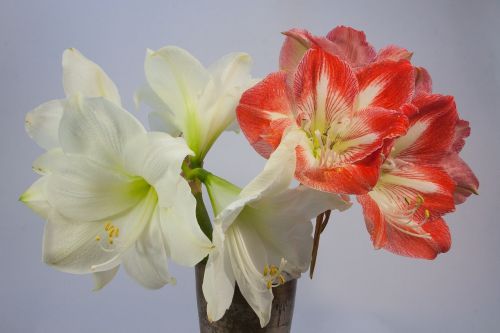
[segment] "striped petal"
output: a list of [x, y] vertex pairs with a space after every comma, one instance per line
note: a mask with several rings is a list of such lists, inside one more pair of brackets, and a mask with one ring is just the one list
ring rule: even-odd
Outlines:
[[479, 182], [477, 178], [471, 169], [456, 153], [452, 153], [445, 157], [441, 163], [441, 165], [456, 184], [454, 195], [455, 204], [460, 204], [464, 202], [472, 194], [478, 194]]
[[422, 67], [415, 67], [415, 91], [414, 98], [417, 98], [423, 96], [421, 95], [431, 94], [432, 92], [432, 80], [430, 75], [426, 69]]
[[[414, 116], [410, 117], [410, 125], [407, 134], [401, 137], [396, 140], [392, 156], [402, 159], [407, 162], [422, 164], [434, 164], [440, 162], [450, 149], [451, 149], [455, 135], [455, 129], [458, 118], [455, 103], [453, 97], [449, 96], [435, 95], [427, 95], [413, 101], [413, 105], [418, 108], [418, 112]], [[461, 141], [458, 137], [456, 140]]]
[[356, 78], [349, 65], [335, 56], [329, 54], [320, 49], [315, 48], [308, 50], [299, 66], [295, 75], [294, 88], [295, 101], [297, 104], [296, 116], [301, 122], [310, 121], [313, 128], [318, 129], [322, 132], [326, 129], [331, 122], [341, 120], [342, 118], [350, 115], [352, 108], [358, 89]]
[[359, 85], [359, 93], [356, 104], [358, 109], [374, 106], [382, 107], [388, 109], [398, 110], [404, 104], [409, 102], [414, 92], [414, 71], [410, 62], [405, 60], [397, 62], [387, 61], [372, 64], [361, 69], [357, 74]]
[[244, 93], [237, 108], [237, 117], [240, 127], [252, 146], [256, 149], [257, 152], [266, 158], [275, 150], [281, 141], [284, 130], [293, 123], [292, 107], [288, 95], [286, 81], [286, 76], [284, 72], [277, 72], [269, 75], [259, 83]]
[[393, 253], [404, 256], [427, 259], [433, 259], [440, 253], [444, 253], [448, 251], [451, 245], [451, 237], [448, 227], [442, 218], [438, 218], [425, 224], [418, 228], [401, 227], [395, 228], [392, 224], [387, 223], [387, 219], [377, 203], [368, 195], [358, 196], [358, 201], [362, 204], [367, 229], [371, 236], [375, 248], [383, 248]]
[[295, 176], [298, 181], [305, 185], [321, 191], [346, 194], [364, 194], [371, 190], [377, 182], [379, 175], [379, 170], [382, 158], [379, 150], [375, 152], [361, 161], [337, 167], [321, 167], [316, 159], [309, 149], [302, 146], [296, 147], [297, 161]]

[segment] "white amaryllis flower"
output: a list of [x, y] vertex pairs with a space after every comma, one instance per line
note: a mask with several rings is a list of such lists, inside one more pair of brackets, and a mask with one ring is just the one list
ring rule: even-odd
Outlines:
[[[63, 86], [65, 94], [67, 98], [78, 93], [88, 97], [104, 97], [118, 105], [122, 105], [119, 93], [114, 83], [102, 69], [102, 68], [84, 56], [77, 49], [71, 48], [64, 51], [62, 59], [63, 77]], [[66, 99], [55, 99], [42, 104], [27, 114], [25, 120], [25, 125], [28, 135], [34, 139], [38, 145], [47, 150], [58, 147], [58, 130]]]
[[136, 103], [143, 101], [151, 106], [154, 111], [149, 114], [150, 125], [153, 130], [161, 130], [176, 135], [182, 133], [190, 148], [195, 152], [194, 162], [201, 162], [216, 139], [227, 128], [231, 129], [236, 117], [235, 110], [242, 93], [254, 83], [250, 75], [251, 57], [246, 53], [231, 53], [218, 60], [207, 69], [186, 50], [173, 46], [168, 46], [155, 51], [148, 50], [145, 62], [145, 72], [148, 85], [137, 92], [136, 97]]
[[329, 209], [345, 210], [350, 206], [350, 202], [345, 201], [339, 196], [314, 190], [303, 186], [288, 189], [293, 177], [295, 161], [295, 154], [292, 148], [298, 138], [289, 135], [282, 142], [280, 146], [271, 156], [262, 173], [242, 190], [231, 184], [212, 175], [207, 176], [205, 180], [216, 216], [214, 223], [213, 240], [215, 247], [210, 254], [206, 267], [203, 285], [203, 290], [207, 305], [208, 320], [215, 321], [222, 317], [231, 304], [236, 281], [242, 294], [260, 319], [262, 328], [269, 322], [273, 297], [272, 288], [295, 278], [308, 269], [311, 257], [312, 241], [311, 233], [312, 229], [311, 218]]
[[[173, 138], [165, 133], [147, 133], [143, 126], [130, 114], [114, 103], [102, 97], [86, 98], [76, 94], [66, 102], [56, 137], [55, 146], [60, 147], [47, 152], [35, 162], [34, 169], [43, 176], [21, 196], [21, 200], [47, 219], [44, 235], [43, 258], [46, 263], [62, 271], [79, 274], [99, 272], [96, 276], [96, 289], [101, 288], [112, 279], [121, 263], [134, 279], [147, 288], [158, 288], [173, 280], [167, 271], [167, 257], [182, 265], [193, 266], [206, 256], [212, 244], [199, 228], [195, 214], [196, 203], [188, 184], [180, 175], [182, 163], [186, 156], [192, 154], [182, 138]], [[53, 135], [49, 132], [35, 136], [35, 140]]]

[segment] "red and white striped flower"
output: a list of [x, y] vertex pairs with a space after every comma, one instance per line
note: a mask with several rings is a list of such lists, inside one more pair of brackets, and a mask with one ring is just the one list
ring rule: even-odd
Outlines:
[[430, 259], [434, 258], [440, 253], [448, 251], [451, 241], [449, 230], [441, 216], [454, 210], [454, 194], [456, 186], [453, 175], [449, 173], [446, 166], [451, 164], [449, 157], [452, 152], [456, 155], [458, 141], [463, 139], [463, 135], [456, 134], [458, 128], [462, 128], [464, 122], [459, 120], [454, 99], [450, 96], [427, 94], [414, 99], [411, 107], [403, 108], [409, 116], [410, 124], [407, 134], [392, 141], [384, 147], [384, 154], [387, 156], [382, 166], [380, 179], [374, 189], [365, 195], [358, 196], [358, 200], [363, 207], [367, 227], [376, 248], [383, 248], [400, 255]]
[[302, 184], [324, 191], [351, 194], [364, 194], [371, 190], [378, 180], [381, 161], [380, 149], [385, 140], [398, 137], [406, 132], [408, 124], [407, 117], [397, 110], [410, 100], [414, 94], [414, 70], [407, 60], [374, 63], [355, 73], [347, 62], [314, 46], [306, 52], [298, 65], [297, 69], [292, 75], [282, 71], [270, 74], [262, 81], [244, 93], [237, 109], [237, 116], [241, 129], [251, 144], [261, 155], [267, 158], [276, 149], [286, 131], [299, 131], [302, 135], [302, 142], [296, 147], [297, 161], [295, 176]]

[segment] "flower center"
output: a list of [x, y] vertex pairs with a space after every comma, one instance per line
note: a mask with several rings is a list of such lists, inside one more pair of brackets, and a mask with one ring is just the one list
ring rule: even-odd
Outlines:
[[282, 285], [286, 282], [286, 280], [283, 274], [283, 270], [286, 263], [286, 259], [282, 258], [279, 267], [278, 267], [274, 265], [270, 265], [270, 266], [266, 264], [263, 271], [263, 275], [266, 281], [266, 285], [268, 289]]
[[343, 119], [336, 120], [327, 126], [329, 127], [323, 128], [326, 126], [313, 126], [311, 120], [303, 120], [301, 127], [304, 131], [312, 144], [314, 157], [318, 160], [321, 167], [333, 167], [338, 166], [343, 163], [344, 158], [343, 153], [345, 149], [341, 143], [342, 141], [340, 133], [347, 127], [350, 121], [347, 117]]
[[115, 238], [118, 238], [120, 234], [120, 229], [116, 226], [110, 221], [106, 222], [104, 226], [104, 230], [95, 237], [95, 241], [99, 243], [100, 247], [105, 251], [113, 251], [116, 246], [115, 242], [116, 244]]

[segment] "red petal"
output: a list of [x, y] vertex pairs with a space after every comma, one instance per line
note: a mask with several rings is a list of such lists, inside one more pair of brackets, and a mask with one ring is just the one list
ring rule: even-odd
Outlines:
[[288, 31], [283, 33], [286, 37], [280, 52], [279, 65], [280, 69], [289, 72], [294, 72], [300, 61], [305, 53], [312, 45], [312, 36], [307, 30], [299, 29], [292, 29]]
[[470, 135], [471, 131], [469, 124], [469, 122], [464, 120], [459, 119], [456, 124], [455, 129], [455, 133], [453, 141], [452, 149], [454, 152], [459, 153], [462, 149], [465, 144], [465, 139]]
[[[451, 245], [451, 239], [449, 230], [443, 219], [440, 217], [427, 222], [418, 227], [414, 228], [403, 224], [396, 227], [392, 223], [388, 222], [389, 216], [384, 215], [377, 202], [368, 195], [357, 196], [358, 201], [362, 205], [367, 229], [371, 236], [375, 249], [383, 248], [396, 254], [415, 258], [434, 259], [439, 253], [443, 253], [448, 251]], [[421, 237], [427, 234], [431, 237]]]
[[375, 49], [367, 42], [364, 32], [349, 27], [339, 26], [332, 30], [327, 34], [326, 38], [334, 43], [337, 47], [338, 51], [337, 55], [347, 62], [353, 67], [363, 66], [371, 62], [375, 59], [376, 53]]
[[364, 108], [370, 106], [376, 106], [388, 109], [398, 110], [404, 104], [410, 101], [414, 91], [414, 69], [408, 61], [401, 61], [397, 62], [387, 61], [372, 64], [363, 68], [356, 74], [359, 82], [359, 94], [357, 102], [358, 109]]
[[297, 161], [295, 175], [296, 179], [303, 184], [310, 187], [321, 191], [344, 194], [364, 194], [371, 190], [376, 183], [379, 176], [379, 169], [382, 161], [382, 157], [379, 150], [378, 150], [366, 158], [358, 162], [340, 167], [332, 168], [323, 168], [318, 165], [317, 162], [308, 149], [301, 146], [296, 147]]
[[417, 98], [422, 96], [423, 95], [432, 93], [432, 80], [430, 75], [426, 69], [422, 67], [415, 67], [415, 89], [414, 98]]
[[472, 194], [478, 194], [479, 181], [473, 172], [467, 164], [455, 153], [451, 153], [445, 158], [443, 160], [441, 165], [454, 181], [456, 185], [454, 196], [455, 204], [460, 204], [464, 202]]
[[294, 85], [295, 99], [297, 106], [297, 118], [300, 120], [309, 120], [320, 123], [324, 126], [336, 119], [350, 113], [355, 97], [358, 92], [356, 77], [348, 65], [337, 57], [329, 54], [318, 48], [311, 48], [305, 55], [300, 63], [295, 76]]
[[392, 156], [402, 159], [407, 162], [411, 162], [419, 164], [432, 164], [439, 163], [451, 148], [455, 134], [455, 128], [458, 118], [456, 107], [453, 97], [449, 96], [435, 95], [426, 95], [412, 102], [420, 110], [410, 118], [410, 125], [407, 134], [401, 137], [396, 140]]
[[266, 158], [274, 151], [281, 141], [283, 131], [293, 123], [293, 118], [291, 105], [287, 94], [286, 75], [284, 72], [277, 72], [269, 75], [262, 81], [245, 92], [240, 99], [240, 103], [237, 108], [237, 117], [240, 127], [250, 143], [259, 154]]
[[339, 156], [344, 164], [357, 161], [369, 155], [382, 146], [384, 140], [394, 138], [405, 134], [408, 127], [408, 120], [406, 116], [398, 112], [379, 108], [369, 108], [356, 111], [353, 117], [347, 128], [338, 134], [339, 141], [336, 145], [338, 149], [342, 147], [342, 152]]
[[391, 61], [395, 61], [406, 60], [410, 61], [413, 54], [413, 53], [404, 48], [402, 48], [398, 46], [393, 45], [389, 45], [389, 46], [383, 48], [379, 51], [375, 60], [375, 62], [387, 61], [387, 60]]

